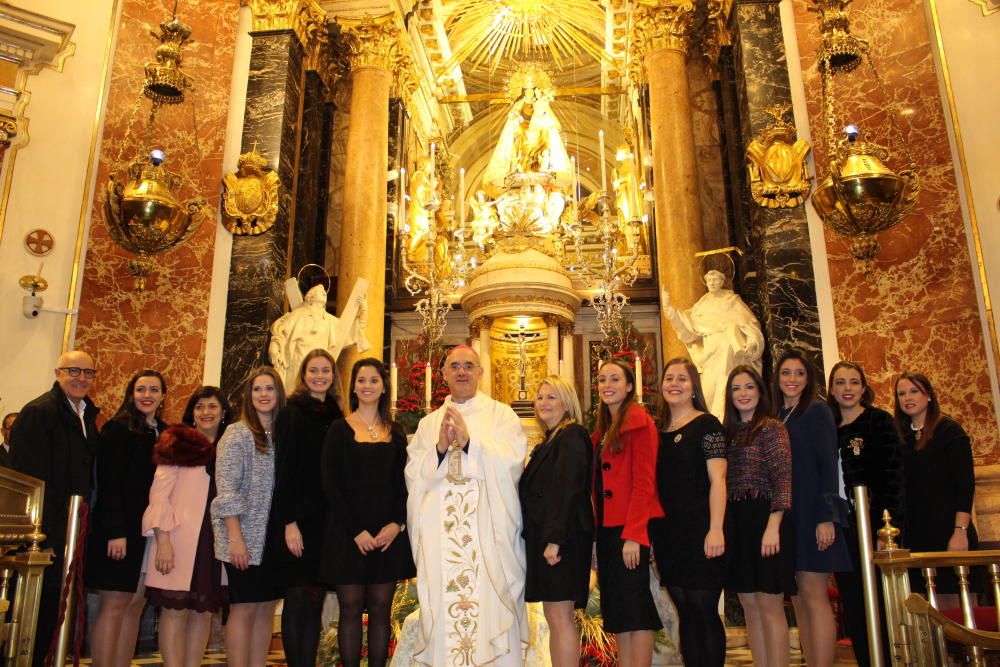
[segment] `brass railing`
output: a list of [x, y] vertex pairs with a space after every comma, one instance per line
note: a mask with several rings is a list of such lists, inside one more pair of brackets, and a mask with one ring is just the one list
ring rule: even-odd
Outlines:
[[[881, 569], [887, 627], [890, 645], [891, 666], [940, 667], [949, 663], [947, 642], [952, 642], [967, 655], [970, 664], [978, 667], [986, 664], [985, 651], [1000, 651], [1000, 633], [977, 629], [974, 613], [975, 599], [970, 583], [970, 568], [980, 565], [988, 569], [992, 583], [994, 611], [1000, 628], [1000, 550], [941, 552], [913, 552], [897, 546], [893, 538], [900, 532], [892, 526], [887, 511], [884, 515], [885, 526], [878, 533], [887, 544], [884, 549], [875, 552], [873, 562]], [[938, 568], [953, 568], [958, 584], [962, 623], [951, 620], [939, 610], [939, 598], [935, 581]], [[910, 591], [910, 570], [918, 570], [926, 585], [927, 597]]]

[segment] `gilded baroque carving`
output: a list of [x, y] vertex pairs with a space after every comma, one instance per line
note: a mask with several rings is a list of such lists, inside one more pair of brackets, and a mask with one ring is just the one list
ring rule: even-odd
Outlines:
[[759, 205], [766, 208], [792, 208], [804, 202], [811, 188], [806, 157], [811, 148], [809, 142], [803, 139], [796, 140], [796, 131], [794, 125], [783, 118], [792, 107], [786, 103], [769, 107], [765, 110], [773, 117], [773, 121], [759, 130], [758, 135], [749, 142], [746, 151], [747, 167], [752, 199]]
[[727, 19], [732, 6], [732, 0], [709, 0], [707, 7], [707, 18], [702, 30], [701, 45], [703, 54], [711, 64], [716, 65], [722, 48], [731, 44], [731, 38], [727, 26]]
[[344, 41], [348, 50], [347, 56], [351, 71], [371, 67], [393, 72], [401, 56], [401, 32], [396, 24], [392, 12], [376, 17], [366, 14], [362, 19], [352, 19], [338, 18], [337, 22], [344, 28]]
[[223, 181], [224, 187], [222, 196], [223, 210], [223, 223], [227, 230], [236, 235], [257, 235], [265, 232], [273, 226], [278, 212], [280, 182], [276, 173], [271, 170], [264, 171], [267, 164], [266, 160], [256, 152], [256, 144], [250, 153], [243, 153], [239, 159], [237, 172], [225, 174]]
[[255, 31], [284, 30], [292, 29], [292, 19], [300, 0], [248, 0], [247, 4], [251, 9], [253, 17], [252, 28]]
[[15, 117], [5, 114], [0, 114], [0, 145], [5, 146], [3, 147], [9, 146], [12, 140], [17, 134], [18, 127]]
[[676, 50], [688, 54], [695, 15], [693, 2], [687, 1], [659, 2], [655, 0], [645, 0], [638, 3], [633, 16], [634, 23], [630, 43], [632, 74], [641, 73], [643, 56], [662, 49]]

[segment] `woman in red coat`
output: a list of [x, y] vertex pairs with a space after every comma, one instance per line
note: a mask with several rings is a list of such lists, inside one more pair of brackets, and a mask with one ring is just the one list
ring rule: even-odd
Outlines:
[[600, 400], [596, 430], [592, 437], [596, 450], [594, 498], [597, 515], [597, 561], [604, 630], [615, 633], [620, 667], [648, 667], [652, 660], [654, 632], [662, 627], [650, 590], [650, 544], [647, 527], [649, 520], [664, 516], [656, 494], [655, 473], [658, 445], [657, 429], [652, 419], [635, 400], [635, 384], [633, 370], [620, 361], [607, 360], [599, 367], [597, 381]]

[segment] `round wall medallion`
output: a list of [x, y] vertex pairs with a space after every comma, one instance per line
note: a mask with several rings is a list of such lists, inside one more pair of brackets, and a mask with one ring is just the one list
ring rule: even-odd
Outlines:
[[51, 233], [41, 228], [30, 231], [25, 237], [24, 243], [27, 249], [30, 253], [36, 256], [44, 256], [50, 253], [54, 246], [55, 241]]

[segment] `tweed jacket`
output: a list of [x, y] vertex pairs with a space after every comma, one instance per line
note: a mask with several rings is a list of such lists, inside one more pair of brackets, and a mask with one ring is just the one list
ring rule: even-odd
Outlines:
[[250, 565], [260, 565], [263, 554], [274, 485], [274, 443], [269, 437], [267, 454], [256, 450], [252, 433], [244, 422], [240, 421], [228, 427], [217, 446], [216, 473], [217, 496], [212, 502], [211, 507], [214, 535], [214, 546], [216, 558], [225, 562], [230, 562], [228, 533], [224, 521], [225, 517], [235, 516], [239, 518], [243, 537], [249, 553]]

